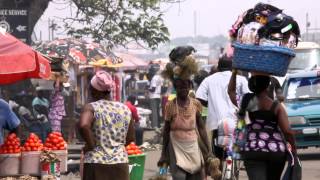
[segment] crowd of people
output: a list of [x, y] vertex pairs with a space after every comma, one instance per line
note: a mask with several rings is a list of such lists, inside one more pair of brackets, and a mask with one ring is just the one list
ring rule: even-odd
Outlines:
[[[255, 180], [263, 177], [267, 180], [279, 180], [286, 160], [285, 152], [288, 146], [296, 153], [294, 137], [289, 125], [287, 114], [281, 103], [283, 99], [280, 86], [276, 78], [252, 73], [250, 77], [232, 68], [232, 61], [225, 56], [221, 56], [217, 68], [209, 72], [196, 70], [196, 62], [189, 47], [176, 47], [170, 54], [177, 54], [169, 60], [171, 61], [163, 71], [157, 69], [145, 79], [144, 74], [139, 74], [139, 81], [132, 73], [125, 83], [125, 88], [128, 95], [124, 103], [112, 101], [111, 96], [111, 89], [115, 84], [111, 76], [108, 72], [101, 70], [95, 73], [88, 86], [92, 101], [83, 107], [78, 126], [80, 134], [85, 142], [83, 179], [114, 179], [129, 180], [128, 156], [124, 148], [142, 134], [142, 130], [139, 125], [139, 116], [136, 106], [142, 96], [147, 99], [152, 112], [151, 119], [152, 128], [159, 128], [163, 123], [163, 145], [160, 159], [158, 163], [158, 167], [170, 167], [171, 175], [174, 180], [204, 180], [208, 175], [218, 180], [222, 170], [222, 163], [226, 157], [226, 150], [227, 146], [224, 141], [220, 141], [221, 127], [225, 122], [234, 127], [240, 117], [247, 115], [251, 121], [247, 125], [248, 135], [245, 147], [241, 153], [248, 176], [250, 180]], [[19, 94], [20, 98], [0, 100], [0, 130], [5, 129], [19, 134], [22, 124], [27, 127], [30, 132], [38, 133], [43, 141], [48, 133], [52, 131], [61, 131], [61, 121], [66, 114], [64, 105], [63, 88], [61, 82], [54, 82], [54, 89], [48, 99], [41, 87], [36, 87], [36, 93], [30, 106], [23, 93]], [[142, 144], [141, 140], [136, 144]]]
[[[34, 91], [30, 90], [23, 90], [18, 93], [11, 93], [6, 90], [2, 88], [1, 99], [3, 106], [7, 106], [6, 110], [10, 110], [10, 113], [6, 112], [6, 114], [14, 114], [9, 116], [11, 118], [3, 118], [4, 122], [0, 129], [4, 128], [9, 130], [16, 129], [16, 128], [21, 129], [20, 133], [23, 141], [27, 137], [30, 132], [34, 133], [38, 135], [40, 139], [44, 142], [50, 132], [54, 131], [61, 132], [61, 124], [63, 119], [66, 115], [66, 112], [64, 98], [65, 95], [64, 90], [63, 83], [58, 81], [53, 84], [53, 90], [48, 90], [44, 87], [40, 86], [35, 87]], [[11, 122], [16, 122], [16, 127], [8, 126]], [[0, 136], [3, 136], [2, 132]]]

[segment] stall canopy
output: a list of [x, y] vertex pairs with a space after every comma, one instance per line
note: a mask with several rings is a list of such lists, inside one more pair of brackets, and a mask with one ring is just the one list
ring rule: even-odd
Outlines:
[[8, 33], [2, 28], [0, 28], [0, 84], [10, 84], [22, 80], [32, 78], [43, 78], [45, 79], [50, 77], [51, 71], [50, 64], [48, 60], [39, 53], [31, 48], [31, 47], [25, 44]]
[[124, 53], [115, 53], [116, 55], [117, 56], [123, 60], [123, 64], [122, 62], [119, 68], [123, 70], [127, 70], [146, 69], [148, 68], [148, 62], [140, 58], [133, 55], [128, 54]]
[[110, 51], [106, 48], [100, 44], [94, 42], [90, 42], [82, 39], [72, 38], [68, 38], [64, 39], [57, 39], [52, 41], [46, 42], [43, 43], [37, 46], [37, 50], [49, 56], [65, 58], [63, 59], [66, 60], [75, 64], [80, 64], [85, 65], [92, 61], [95, 61], [101, 59], [108, 58], [111, 60], [113, 64], [116, 64], [121, 63], [121, 59], [117, 58], [114, 58], [114, 56], [111, 51]]

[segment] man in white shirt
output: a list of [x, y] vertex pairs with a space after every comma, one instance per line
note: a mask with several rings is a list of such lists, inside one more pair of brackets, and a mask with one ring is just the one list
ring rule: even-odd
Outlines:
[[[224, 119], [233, 119], [236, 121], [237, 117], [236, 116], [236, 106], [232, 103], [228, 94], [228, 86], [232, 73], [231, 71], [232, 67], [232, 60], [226, 60], [222, 58], [218, 63], [218, 72], [207, 77], [200, 85], [196, 93], [196, 97], [203, 105], [208, 107], [208, 114], [206, 123], [208, 131], [212, 131], [212, 145], [214, 146], [214, 141], [217, 136], [217, 131], [219, 122], [220, 122]], [[236, 93], [237, 91], [237, 101], [239, 102], [242, 95], [249, 92], [248, 84], [246, 78], [238, 75], [237, 78]], [[222, 158], [221, 152], [217, 152], [217, 148], [213, 147], [217, 157]]]
[[163, 79], [159, 73], [157, 73], [157, 74], [153, 76], [150, 83], [149, 93], [151, 112], [152, 110], [152, 119], [151, 124], [153, 128], [158, 127], [160, 127], [160, 113], [161, 95], [161, 88], [163, 84]]

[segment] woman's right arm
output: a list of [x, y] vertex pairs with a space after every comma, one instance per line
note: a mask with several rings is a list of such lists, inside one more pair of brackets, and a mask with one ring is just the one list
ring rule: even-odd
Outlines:
[[94, 111], [92, 106], [88, 104], [83, 108], [82, 114], [81, 112], [80, 120], [78, 126], [80, 133], [86, 144], [85, 143], [84, 152], [85, 152], [93, 150], [95, 145], [95, 141], [94, 136], [91, 130], [92, 124], [94, 120]]
[[168, 167], [169, 163], [169, 160], [167, 156], [169, 151], [169, 147], [170, 133], [170, 123], [169, 121], [165, 121], [165, 122], [163, 130], [163, 143], [161, 155], [160, 159], [158, 163], [158, 165], [159, 167], [164, 165], [165, 162]]
[[237, 74], [237, 70], [235, 69], [232, 70], [232, 75], [229, 82], [228, 87], [228, 94], [232, 103], [237, 107], [238, 107], [236, 93], [236, 84], [237, 84], [236, 80]]
[[284, 107], [280, 104], [277, 109], [277, 113], [279, 126], [282, 132], [283, 133], [286, 140], [292, 146], [292, 150], [295, 154], [296, 152], [296, 145], [294, 135], [294, 131], [291, 130], [290, 125], [288, 120], [288, 116], [286, 111]]

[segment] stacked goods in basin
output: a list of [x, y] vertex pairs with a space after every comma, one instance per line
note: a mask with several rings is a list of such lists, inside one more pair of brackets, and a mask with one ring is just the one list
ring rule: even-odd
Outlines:
[[145, 160], [146, 156], [145, 155], [137, 145], [133, 142], [126, 147], [127, 152], [129, 156], [129, 166], [130, 176], [130, 180], [141, 180], [143, 179]]
[[280, 76], [284, 76], [286, 73], [291, 60], [295, 55], [293, 48], [297, 46], [298, 40], [300, 36], [300, 30], [298, 24], [292, 17], [287, 15], [280, 9], [268, 4], [259, 3], [253, 8], [248, 10], [239, 16], [238, 20], [235, 23], [230, 31], [230, 36], [234, 50], [233, 57], [233, 67], [239, 69], [247, 71], [258, 72]]
[[43, 149], [43, 145], [41, 141], [37, 135], [33, 133], [30, 133], [30, 134], [24, 145], [21, 149], [22, 149], [21, 158], [21, 172], [22, 174], [35, 175], [40, 175], [40, 156], [41, 152]]
[[12, 133], [7, 136], [4, 142], [5, 143], [0, 146], [0, 176], [6, 176], [15, 175], [19, 174], [20, 169], [20, 155], [21, 157], [20, 151], [21, 153], [20, 144], [20, 139], [15, 135], [17, 134]]
[[63, 138], [61, 133], [59, 132], [53, 132], [49, 134], [44, 145], [44, 150], [48, 150], [51, 151], [56, 154], [58, 158], [60, 161], [60, 169], [62, 173], [67, 171], [67, 144], [65, 140]]
[[142, 152], [140, 148], [133, 142], [131, 143], [127, 146], [126, 145], [126, 150], [129, 156], [130, 155], [138, 155], [142, 154]]

